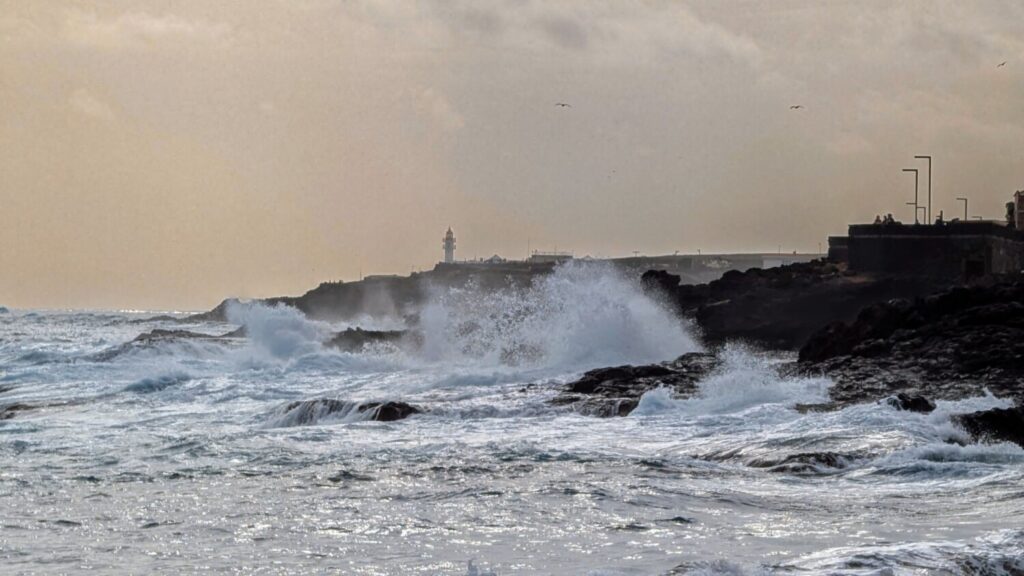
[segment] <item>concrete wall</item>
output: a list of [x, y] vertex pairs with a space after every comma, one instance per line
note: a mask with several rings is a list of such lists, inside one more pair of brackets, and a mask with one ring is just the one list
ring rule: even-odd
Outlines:
[[1024, 236], [1012, 229], [989, 222], [951, 224], [943, 226], [907, 225], [851, 225], [848, 243], [849, 264], [851, 269], [865, 272], [910, 273], [930, 276], [971, 278], [983, 275], [1016, 273], [1024, 269]]

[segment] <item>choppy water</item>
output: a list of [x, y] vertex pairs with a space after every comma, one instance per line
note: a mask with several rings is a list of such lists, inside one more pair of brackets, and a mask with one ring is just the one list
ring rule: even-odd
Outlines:
[[[251, 340], [164, 342], [152, 347], [117, 347], [156, 327], [222, 334], [238, 324], [149, 322], [139, 313], [0, 311], [0, 406], [19, 403], [37, 407], [0, 422], [0, 573], [99, 573], [586, 574], [1024, 574], [1024, 450], [1012, 445], [958, 445], [949, 414], [1004, 404], [994, 397], [942, 403], [932, 415], [908, 414], [875, 403], [829, 413], [798, 414], [791, 406], [826, 396], [827, 380], [784, 380], [773, 372], [774, 358], [738, 349], [728, 350], [726, 367], [706, 380], [699, 397], [680, 401], [661, 391], [648, 394], [630, 418], [587, 418], [547, 404], [561, 383], [594, 366], [661, 360], [698, 348], [686, 329], [630, 284], [609, 274], [569, 268], [529, 293], [479, 297], [471, 293], [439, 295], [420, 315], [426, 338], [419, 352], [340, 353], [320, 346], [329, 331], [344, 328], [308, 321], [293, 311], [258, 307], [236, 310], [231, 320], [248, 324]], [[280, 416], [286, 403], [311, 398], [406, 401], [430, 410], [405, 421], [383, 423], [331, 417], [300, 427]], [[820, 454], [806, 466], [789, 458], [799, 454]]]

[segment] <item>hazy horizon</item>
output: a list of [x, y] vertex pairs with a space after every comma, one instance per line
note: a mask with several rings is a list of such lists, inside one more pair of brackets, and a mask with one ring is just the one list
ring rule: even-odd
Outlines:
[[205, 309], [226, 298], [300, 294], [322, 281], [429, 268], [441, 258], [441, 236], [452, 225], [458, 238], [457, 257], [523, 257], [529, 247], [606, 256], [687, 252], [815, 252], [828, 236], [887, 212], [912, 221], [913, 178], [900, 169], [923, 168], [914, 154], [934, 155], [934, 213], [960, 215], [956, 196], [969, 196], [972, 215], [1002, 219], [1006, 200], [1024, 184], [1020, 168], [1024, 137], [1024, 4], [1013, 2], [574, 2], [205, 2], [0, 2], [0, 194], [0, 305], [23, 308]]

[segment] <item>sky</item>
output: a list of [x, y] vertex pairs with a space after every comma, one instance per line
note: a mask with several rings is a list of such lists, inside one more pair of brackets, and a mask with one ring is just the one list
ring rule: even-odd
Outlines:
[[449, 225], [458, 237], [457, 257], [524, 257], [530, 248], [603, 256], [689, 252], [817, 251], [827, 238], [882, 212], [912, 220], [913, 177], [900, 169], [925, 166], [914, 154], [934, 156], [934, 213], [960, 214], [959, 196], [969, 196], [971, 214], [1000, 219], [1012, 192], [1024, 186], [1024, 2], [1008, 1], [658, 1], [396, 0], [94, 1], [0, 0], [0, 305], [15, 307], [181, 310], [209, 308], [224, 298], [301, 294], [322, 281], [431, 268], [442, 256], [441, 237]]

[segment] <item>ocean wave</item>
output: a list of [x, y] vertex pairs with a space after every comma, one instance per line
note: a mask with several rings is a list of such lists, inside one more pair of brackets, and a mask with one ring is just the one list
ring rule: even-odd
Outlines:
[[969, 576], [1012, 576], [1024, 573], [1024, 530], [1003, 530], [984, 535], [972, 541], [964, 542], [919, 542], [887, 545], [837, 548], [821, 551], [779, 568], [813, 574], [858, 575], [875, 575], [913, 573], [936, 573]]
[[179, 385], [193, 379], [190, 374], [183, 372], [172, 372], [174, 373], [164, 374], [157, 376], [144, 378], [126, 386], [124, 390], [128, 392], [147, 393], [158, 392], [170, 387]]
[[419, 409], [401, 402], [346, 401], [333, 399], [314, 399], [292, 402], [280, 407], [273, 412], [267, 421], [265, 427], [275, 428], [370, 421], [387, 421], [403, 419], [409, 416], [420, 413]]
[[694, 397], [682, 399], [674, 397], [669, 390], [662, 388], [645, 393], [631, 416], [641, 417], [662, 414], [699, 415], [738, 413], [763, 406], [774, 405], [792, 407], [799, 403], [812, 403], [826, 401], [828, 388], [833, 384], [829, 379], [784, 377], [775, 368], [775, 363], [768, 357], [740, 346], [728, 346], [722, 353], [724, 364], [699, 384], [699, 391]]
[[431, 362], [454, 362], [494, 366], [502, 365], [552, 368], [571, 370], [625, 363], [645, 363], [671, 359], [686, 351], [694, 351], [700, 348], [679, 319], [641, 291], [638, 285], [625, 279], [613, 269], [597, 266], [564, 265], [548, 276], [536, 279], [531, 287], [488, 292], [471, 287], [435, 293], [420, 314], [420, 327], [423, 337], [421, 356]]

